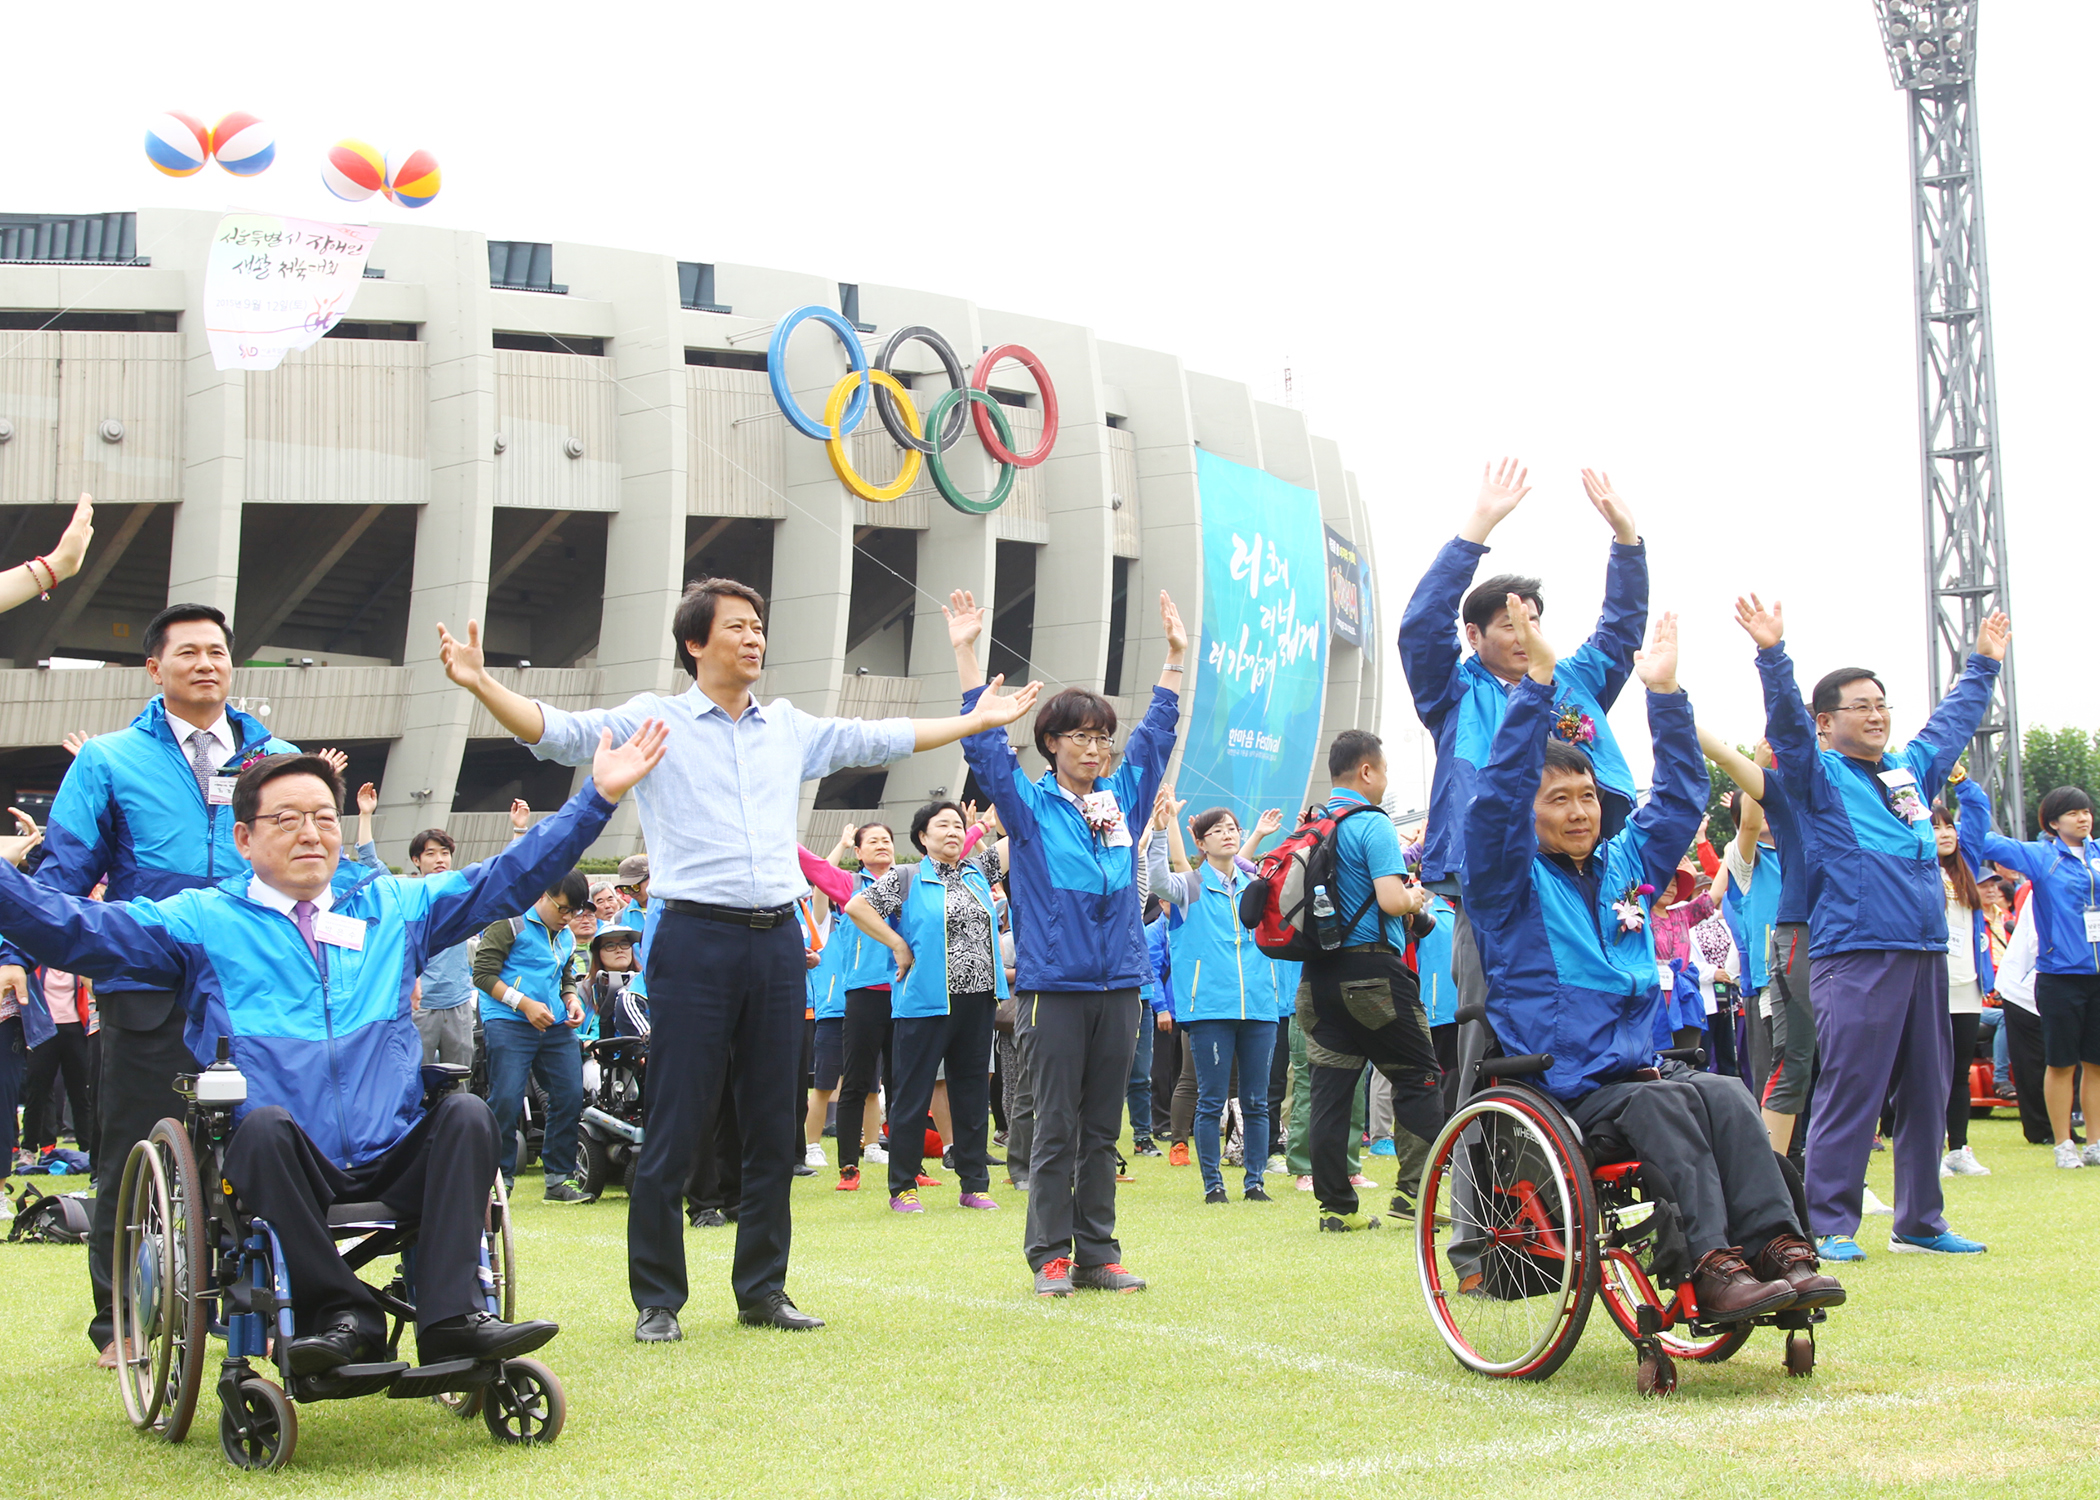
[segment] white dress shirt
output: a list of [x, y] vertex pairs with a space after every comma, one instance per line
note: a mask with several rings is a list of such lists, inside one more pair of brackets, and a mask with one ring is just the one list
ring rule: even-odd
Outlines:
[[191, 736], [200, 729], [214, 741], [214, 765], [222, 767], [232, 760], [238, 748], [227, 714], [222, 710], [213, 724], [207, 726], [194, 724], [170, 710], [166, 716], [186, 759], [190, 756]]

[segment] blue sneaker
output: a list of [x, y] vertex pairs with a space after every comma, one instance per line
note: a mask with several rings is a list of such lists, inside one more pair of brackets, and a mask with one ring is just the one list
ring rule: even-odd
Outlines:
[[1380, 1137], [1372, 1143], [1370, 1150], [1372, 1155], [1382, 1157], [1392, 1157], [1396, 1154], [1393, 1140], [1389, 1137]]
[[1816, 1249], [1819, 1260], [1836, 1262], [1852, 1262], [1863, 1261], [1868, 1257], [1851, 1235], [1827, 1235], [1819, 1238]]
[[1967, 1239], [1948, 1231], [1933, 1236], [1919, 1237], [1892, 1233], [1889, 1246], [1892, 1253], [1912, 1253], [1954, 1255], [1984, 1253], [1988, 1247], [1982, 1243]]

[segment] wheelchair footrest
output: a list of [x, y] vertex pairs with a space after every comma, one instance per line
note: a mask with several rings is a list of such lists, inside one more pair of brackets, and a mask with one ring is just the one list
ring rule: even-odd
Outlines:
[[491, 1383], [498, 1373], [499, 1365], [493, 1361], [458, 1359], [409, 1369], [395, 1380], [388, 1391], [389, 1398], [412, 1399], [477, 1389]]
[[319, 1374], [294, 1377], [292, 1395], [301, 1402], [360, 1397], [390, 1387], [408, 1367], [404, 1361], [381, 1363], [347, 1364]]

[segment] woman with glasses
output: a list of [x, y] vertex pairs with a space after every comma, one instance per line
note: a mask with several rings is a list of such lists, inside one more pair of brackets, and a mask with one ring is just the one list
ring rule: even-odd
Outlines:
[[928, 803], [914, 815], [909, 838], [925, 858], [916, 865], [898, 865], [857, 892], [844, 910], [857, 928], [891, 952], [897, 976], [890, 1005], [895, 1042], [890, 1107], [893, 1130], [889, 1154], [890, 1208], [898, 1212], [923, 1212], [918, 1196], [925, 1134], [918, 1126], [933, 1100], [936, 1072], [945, 1070], [961, 1208], [991, 1210], [986, 1142], [991, 1051], [997, 1002], [1009, 994], [998, 944], [998, 914], [990, 883], [998, 877], [995, 847], [967, 860], [963, 853], [967, 830], [963, 811], [953, 802]]
[[[1033, 1083], [1036, 1129], [1032, 1150], [1025, 1250], [1039, 1296], [1066, 1296], [1076, 1288], [1134, 1292], [1145, 1283], [1122, 1266], [1115, 1234], [1116, 1148], [1139, 1021], [1140, 991], [1150, 972], [1138, 877], [1138, 840], [1176, 741], [1187, 630], [1164, 590], [1159, 601], [1167, 658], [1145, 714], [1117, 757], [1115, 708], [1096, 692], [1068, 687], [1041, 704], [1034, 722], [1035, 747], [1050, 768], [1036, 780], [1026, 778], [1003, 728], [964, 739], [966, 761], [1006, 826], [1017, 965], [1016, 1034]], [[968, 592], [955, 592], [945, 613], [966, 703], [974, 705], [987, 689], [976, 651], [986, 615]]]

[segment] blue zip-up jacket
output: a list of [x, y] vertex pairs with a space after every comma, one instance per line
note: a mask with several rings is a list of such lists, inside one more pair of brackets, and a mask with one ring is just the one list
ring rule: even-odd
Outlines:
[[[514, 926], [511, 945], [495, 978], [548, 1007], [560, 1022], [565, 1015], [562, 997], [565, 986], [574, 982], [570, 970], [577, 946], [565, 922], [551, 931], [540, 916], [536, 900], [519, 915], [507, 918]], [[484, 990], [479, 993], [478, 1015], [485, 1029], [489, 1025], [529, 1027], [532, 1023]]]
[[[835, 925], [831, 944], [840, 947], [839, 968], [845, 990], [894, 985], [896, 975], [895, 958], [888, 947], [863, 931], [850, 919], [843, 918], [843, 907], [840, 920]], [[874, 883], [874, 878], [863, 868], [853, 872], [853, 888], [856, 895]]]
[[410, 1016], [410, 987], [430, 956], [535, 901], [548, 882], [565, 873], [602, 830], [614, 807], [588, 784], [563, 808], [492, 859], [461, 870], [410, 880], [343, 863], [332, 881], [334, 913], [365, 924], [362, 949], [323, 944], [317, 961], [288, 915], [251, 898], [245, 870], [215, 885], [124, 905], [80, 900], [0, 869], [0, 925], [35, 959], [100, 980], [120, 974], [191, 996], [184, 1040], [200, 1064], [214, 1056], [219, 1037], [231, 1037], [233, 1060], [248, 1079], [248, 1098], [239, 1115], [262, 1105], [284, 1106], [327, 1159], [345, 1168], [374, 1160], [405, 1135], [421, 1114], [423, 1045]]
[[[1986, 858], [2017, 870], [2034, 884], [2030, 900], [2036, 904], [2037, 973], [2090, 975], [2100, 973], [2100, 945], [2087, 941], [2084, 913], [2100, 906], [2100, 844], [2090, 837], [2075, 851], [2050, 833], [2035, 841], [2017, 842], [1995, 831], [1988, 795], [1971, 778], [1956, 785], [1960, 847], [1974, 874]], [[1980, 912], [1977, 916], [1979, 947], [1978, 977], [1986, 992], [1994, 987], [1994, 972], [1988, 963], [1989, 947]]]
[[[1009, 838], [1008, 888], [1012, 898], [1017, 965], [1016, 988], [1022, 991], [1103, 991], [1141, 988], [1149, 970], [1136, 877], [1145, 825], [1178, 733], [1179, 694], [1155, 685], [1146, 714], [1130, 731], [1120, 766], [1094, 788], [1114, 792], [1131, 842], [1111, 848], [1097, 838], [1057, 785], [1053, 768], [1033, 783], [1024, 779], [1004, 728], [987, 729], [962, 741], [968, 764], [995, 805]], [[963, 695], [963, 712], [971, 712], [985, 689], [976, 687]]]
[[[901, 907], [890, 923], [911, 949], [915, 960], [903, 981], [892, 988], [892, 1016], [897, 1019], [942, 1016], [951, 1014], [950, 955], [946, 921], [947, 888], [930, 857], [911, 867]], [[961, 865], [963, 888], [985, 908], [992, 937], [991, 966], [995, 982], [995, 998], [1004, 999], [1010, 995], [997, 943], [999, 926], [996, 906], [983, 871], [974, 860], [964, 860]]]
[[1939, 704], [1915, 739], [1871, 768], [1837, 752], [1818, 748], [1814, 721], [1797, 688], [1794, 667], [1782, 644], [1756, 652], [1767, 707], [1767, 737], [1779, 768], [1799, 804], [1802, 835], [1798, 842], [1781, 833], [1781, 844], [1799, 842], [1812, 953], [1817, 956], [1864, 950], [1933, 951], [1946, 948], [1945, 899], [1930, 818], [1908, 823], [1893, 812], [1880, 773], [1908, 773], [1915, 781], [1917, 799], [1928, 806], [1984, 717], [1999, 668], [1997, 661], [1972, 653], [1960, 680]]
[[[1436, 759], [1421, 876], [1426, 883], [1461, 876], [1465, 858], [1465, 814], [1507, 708], [1510, 689], [1474, 656], [1464, 656], [1458, 615], [1487, 546], [1455, 538], [1445, 544], [1416, 589], [1403, 616], [1399, 637], [1400, 657], [1419, 719], [1435, 740]], [[1618, 831], [1637, 797], [1634, 779], [1605, 719], [1626, 683], [1645, 632], [1649, 585], [1644, 543], [1613, 543], [1608, 566], [1603, 611], [1591, 639], [1556, 664], [1557, 706], [1577, 708], [1592, 720], [1596, 737], [1584, 747], [1597, 768], [1599, 789], [1606, 807], [1605, 836]]]
[[1175, 1002], [1168, 916], [1164, 913], [1146, 926], [1145, 930], [1152, 980], [1141, 988], [1141, 994], [1153, 1015], [1173, 1013]]
[[[1653, 938], [1645, 923], [1651, 901], [1637, 887], [1659, 888], [1670, 879], [1695, 834], [1710, 789], [1686, 694], [1647, 694], [1655, 766], [1650, 797], [1619, 833], [1595, 847], [1582, 873], [1537, 847], [1534, 807], [1557, 696], [1527, 676], [1511, 692], [1510, 707], [1467, 815], [1465, 895], [1487, 979], [1489, 1023], [1507, 1053], [1552, 1055], [1541, 1085], [1559, 1100], [1577, 1100], [1603, 1084], [1653, 1063], [1663, 1004]], [[1624, 899], [1636, 902], [1645, 920], [1628, 931], [1613, 906]]]
[[[1169, 940], [1176, 970], [1183, 976], [1176, 999], [1176, 1019], [1183, 1023], [1219, 1020], [1273, 1022], [1294, 1003], [1294, 996], [1286, 996], [1277, 964], [1255, 945], [1252, 934], [1238, 920], [1237, 909], [1241, 893], [1252, 878], [1235, 869], [1222, 877], [1206, 859], [1193, 870], [1173, 877], [1170, 886]], [[1190, 874], [1200, 883], [1200, 893], [1192, 903], [1181, 903]]]
[[[52, 806], [44, 840], [45, 856], [34, 877], [39, 884], [70, 896], [85, 897], [99, 883], [107, 882], [107, 903], [160, 898], [250, 872], [234, 845], [232, 807], [209, 805], [168, 717], [162, 696], [154, 695], [126, 729], [88, 739], [68, 769]], [[226, 720], [240, 747], [226, 772], [259, 749], [267, 753], [295, 753], [299, 747], [271, 735], [261, 720], [229, 707]], [[114, 976], [101, 987], [107, 993], [158, 987], [128, 976]], [[0, 963], [27, 964], [13, 942], [0, 947]], [[40, 995], [32, 1000], [41, 1013]]]
[[1453, 947], [1456, 916], [1455, 910], [1443, 896], [1431, 894], [1428, 909], [1435, 923], [1433, 932], [1415, 941], [1415, 964], [1420, 997], [1429, 1023], [1432, 1027], [1454, 1023], [1456, 1018], [1457, 993], [1453, 972]]

